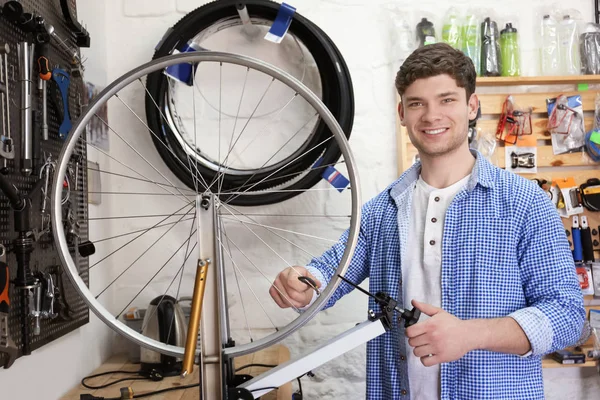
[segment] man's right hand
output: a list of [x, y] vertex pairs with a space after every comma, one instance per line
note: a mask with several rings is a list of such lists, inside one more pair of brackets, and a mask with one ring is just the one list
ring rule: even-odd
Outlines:
[[270, 295], [281, 308], [288, 308], [292, 306], [298, 308], [302, 308], [309, 304], [313, 297], [314, 289], [309, 286], [298, 279], [299, 275], [310, 277], [315, 283], [318, 289], [321, 287], [321, 283], [303, 267], [299, 266], [289, 267], [280, 272], [274, 282], [269, 291]]

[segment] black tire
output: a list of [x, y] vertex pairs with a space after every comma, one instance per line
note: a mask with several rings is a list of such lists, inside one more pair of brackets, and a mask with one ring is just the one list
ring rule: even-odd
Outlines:
[[[274, 165], [261, 169], [257, 174], [245, 173], [224, 175], [222, 190], [234, 190], [242, 185], [257, 185], [252, 188], [253, 195], [221, 195], [221, 200], [228, 201], [235, 205], [250, 206], [272, 204], [286, 200], [313, 186], [321, 180], [322, 169], [307, 172], [318, 159], [322, 158], [321, 165], [336, 163], [341, 154], [334, 140], [317, 145], [333, 135], [323, 122], [319, 121], [314, 134], [303, 146], [306, 150], [315, 148], [298, 160], [292, 161], [298, 152]], [[288, 32], [300, 40], [306, 47], [316, 62], [321, 77], [322, 97], [323, 102], [335, 117], [347, 136], [350, 137], [354, 116], [354, 99], [351, 78], [347, 67], [339, 51], [330, 38], [320, 28], [296, 12]], [[194, 188], [193, 177], [184, 166], [187, 165], [187, 155], [176, 139], [168, 124], [164, 124], [161, 114], [156, 107], [155, 102], [163, 110], [167, 78], [159, 72], [147, 76], [146, 114], [149, 128], [159, 136], [152, 135], [154, 144], [163, 160], [176, 176], [190, 188]], [[232, 0], [220, 0], [202, 6], [184, 16], [165, 36], [154, 54], [153, 59], [167, 55], [178, 49], [199, 33], [224, 18], [230, 18], [238, 15], [236, 5], [241, 2]], [[277, 14], [280, 4], [267, 0], [249, 0], [244, 2], [251, 17], [274, 20]], [[197, 168], [207, 182], [211, 182], [216, 172], [197, 163]], [[262, 190], [286, 184], [286, 192], [256, 193]], [[291, 183], [291, 180], [303, 174], [305, 175]], [[274, 173], [278, 169], [289, 162], [289, 165]], [[268, 181], [260, 182], [267, 177]]]

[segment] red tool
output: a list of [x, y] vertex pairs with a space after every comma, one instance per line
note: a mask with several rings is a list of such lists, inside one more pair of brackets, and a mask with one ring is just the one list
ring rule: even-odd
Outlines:
[[10, 310], [10, 306], [9, 287], [10, 283], [9, 276], [9, 269], [6, 260], [6, 250], [4, 246], [0, 244], [0, 353], [4, 353], [4, 369], [9, 368], [14, 362], [18, 354], [18, 350], [10, 336], [8, 325], [8, 321]]

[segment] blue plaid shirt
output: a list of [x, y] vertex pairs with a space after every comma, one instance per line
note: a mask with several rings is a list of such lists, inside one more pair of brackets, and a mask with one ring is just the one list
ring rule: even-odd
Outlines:
[[[574, 344], [580, 336], [585, 318], [582, 293], [576, 275], [573, 259], [561, 220], [549, 198], [535, 183], [492, 165], [482, 156], [474, 152], [477, 158], [472, 175], [466, 186], [456, 196], [447, 211], [442, 242], [442, 308], [461, 319], [511, 317], [518, 322], [530, 341], [532, 351], [525, 357], [481, 350], [471, 351], [457, 361], [441, 364], [441, 399], [544, 399], [541, 356]], [[420, 170], [418, 162], [386, 189], [363, 206], [358, 244], [345, 277], [358, 284], [368, 277], [370, 292], [383, 291], [398, 300], [402, 308], [402, 261], [406, 253], [412, 195]], [[410, 385], [405, 356], [413, 348], [405, 348], [403, 323], [398, 323], [396, 315], [390, 331], [367, 343], [367, 379], [366, 398], [370, 400], [410, 399]], [[321, 282], [329, 282], [333, 271], [328, 265], [338, 265], [347, 239], [346, 233], [337, 244], [309, 263], [308, 268]], [[353, 288], [343, 282], [324, 308], [330, 307]], [[370, 309], [379, 311], [373, 300], [368, 298]]]

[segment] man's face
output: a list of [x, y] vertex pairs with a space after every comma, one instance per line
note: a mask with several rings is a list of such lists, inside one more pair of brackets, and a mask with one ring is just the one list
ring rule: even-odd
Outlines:
[[467, 143], [469, 119], [475, 118], [477, 114], [478, 102], [477, 97], [473, 94], [467, 103], [465, 89], [457, 86], [456, 81], [448, 75], [443, 74], [427, 78], [418, 79], [405, 89], [399, 109], [402, 125], [406, 126], [411, 141], [422, 156], [435, 157], [451, 153]]

